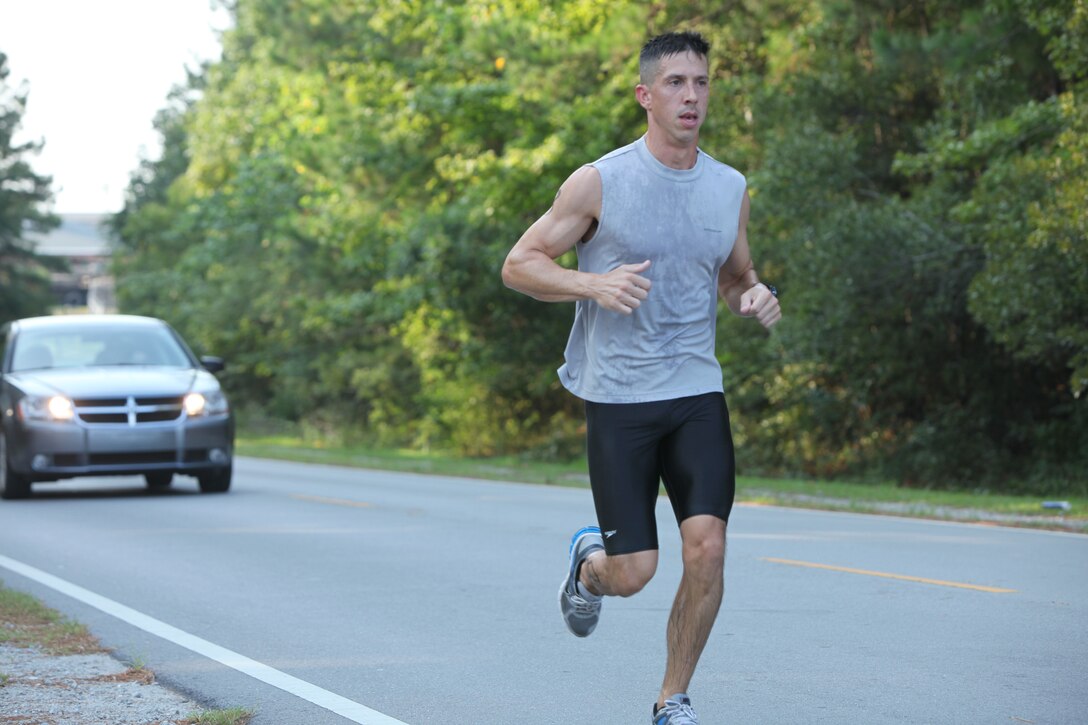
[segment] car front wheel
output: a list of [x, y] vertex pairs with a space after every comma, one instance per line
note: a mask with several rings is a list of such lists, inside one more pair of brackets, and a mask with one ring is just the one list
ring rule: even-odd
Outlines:
[[201, 493], [222, 493], [228, 491], [230, 486], [232, 475], [232, 466], [228, 466], [224, 468], [215, 469], [201, 473], [197, 476]]
[[12, 468], [8, 459], [6, 436], [0, 430], [0, 488], [0, 497], [7, 499], [17, 499], [29, 497], [31, 490], [31, 483], [29, 477], [18, 474]]

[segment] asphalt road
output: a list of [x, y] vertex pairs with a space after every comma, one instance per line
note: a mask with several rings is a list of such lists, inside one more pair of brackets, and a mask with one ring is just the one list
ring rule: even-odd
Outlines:
[[[645, 723], [662, 674], [665, 620], [679, 576], [679, 541], [666, 502], [658, 509], [663, 552], [657, 578], [637, 597], [606, 601], [600, 627], [585, 641], [565, 632], [555, 602], [570, 533], [592, 518], [589, 491], [240, 459], [237, 463], [234, 489], [227, 495], [199, 495], [192, 479], [179, 478], [170, 494], [147, 494], [139, 478], [94, 479], [38, 487], [32, 500], [0, 502], [0, 578], [83, 622], [109, 646], [153, 669], [161, 681], [216, 707], [246, 706], [258, 710], [254, 725], [315, 725], [356, 722], [372, 725]], [[993, 723], [1084, 724], [1088, 718], [1088, 536], [765, 507], [738, 506], [731, 521], [724, 606], [690, 692], [704, 725], [843, 723]]]

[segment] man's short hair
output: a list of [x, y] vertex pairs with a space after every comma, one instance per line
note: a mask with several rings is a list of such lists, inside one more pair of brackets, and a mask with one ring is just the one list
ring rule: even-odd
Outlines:
[[650, 39], [641, 49], [639, 60], [640, 82], [645, 85], [650, 85], [653, 81], [662, 58], [689, 51], [706, 58], [710, 48], [709, 42], [699, 33], [691, 31], [664, 33]]

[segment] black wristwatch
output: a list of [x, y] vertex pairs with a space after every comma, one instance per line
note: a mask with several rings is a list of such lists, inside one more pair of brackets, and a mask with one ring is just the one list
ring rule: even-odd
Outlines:
[[769, 284], [765, 282], [761, 282], [770, 292], [776, 299], [779, 295], [777, 288], [773, 285]]

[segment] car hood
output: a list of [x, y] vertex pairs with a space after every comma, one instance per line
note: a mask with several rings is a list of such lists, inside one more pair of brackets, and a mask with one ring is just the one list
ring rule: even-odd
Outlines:
[[194, 369], [133, 366], [68, 369], [51, 369], [27, 371], [8, 375], [8, 380], [30, 395], [50, 395], [60, 393], [72, 398], [98, 398], [122, 396], [159, 396], [182, 395], [196, 388], [203, 390], [219, 388], [214, 376], [205, 371]]

